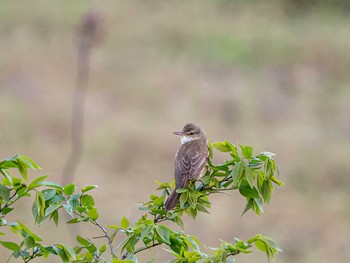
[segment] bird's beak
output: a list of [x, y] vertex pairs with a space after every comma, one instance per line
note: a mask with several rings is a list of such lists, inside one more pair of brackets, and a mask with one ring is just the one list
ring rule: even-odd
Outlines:
[[182, 136], [183, 134], [184, 133], [180, 131], [176, 131], [174, 132], [173, 133], [173, 134]]

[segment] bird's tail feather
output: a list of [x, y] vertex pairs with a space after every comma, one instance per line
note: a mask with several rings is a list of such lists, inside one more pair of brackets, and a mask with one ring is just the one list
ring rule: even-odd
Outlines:
[[180, 194], [176, 192], [176, 187], [172, 192], [168, 198], [165, 203], [165, 209], [168, 211], [172, 210], [179, 202], [180, 196]]

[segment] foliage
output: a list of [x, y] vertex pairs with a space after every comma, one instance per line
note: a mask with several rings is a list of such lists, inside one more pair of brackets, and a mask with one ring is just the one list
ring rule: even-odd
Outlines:
[[[140, 209], [146, 212], [138, 221], [132, 224], [125, 216], [117, 225], [110, 225], [107, 230], [98, 221], [99, 215], [93, 196], [88, 193], [98, 186], [92, 185], [77, 191], [74, 183], [63, 186], [47, 180], [46, 176], [41, 176], [28, 183], [28, 169], [36, 170], [40, 168], [34, 161], [25, 156], [18, 155], [0, 162], [0, 171], [3, 176], [0, 185], [0, 228], [8, 227], [23, 240], [19, 243], [6, 241], [5, 233], [0, 232], [0, 245], [12, 251], [12, 257], [21, 258], [24, 262], [28, 262], [38, 257], [46, 258], [50, 255], [58, 256], [63, 262], [138, 262], [137, 254], [145, 250], [161, 245], [174, 257], [170, 262], [176, 263], [185, 262], [234, 262], [233, 256], [242, 253], [250, 253], [253, 246], [266, 253], [268, 260], [273, 259], [280, 250], [274, 241], [268, 237], [258, 234], [245, 242], [236, 238], [234, 244], [224, 241], [216, 248], [211, 248], [208, 255], [201, 250], [201, 243], [195, 236], [189, 235], [182, 231], [177, 231], [161, 223], [165, 221], [171, 221], [183, 228], [182, 218], [185, 213], [195, 219], [199, 212], [209, 213], [210, 205], [209, 198], [210, 194], [233, 190], [237, 190], [245, 197], [247, 202], [243, 214], [250, 210], [259, 215], [263, 212], [263, 203], [269, 203], [274, 185], [282, 186], [282, 182], [275, 177], [278, 170], [272, 153], [266, 151], [254, 156], [252, 147], [239, 145], [240, 152], [237, 147], [228, 141], [209, 144], [210, 156], [207, 173], [199, 183], [192, 182], [188, 188], [176, 190], [181, 193], [180, 204], [172, 211], [166, 211], [164, 207], [164, 201], [174, 186], [174, 179], [171, 183], [156, 182], [161, 193], [158, 195], [152, 194], [147, 202], [140, 204]], [[65, 211], [71, 218], [66, 224], [86, 222], [98, 227], [103, 233], [102, 237], [106, 239], [106, 244], [99, 247], [88, 238], [80, 236], [76, 237], [77, 244], [74, 248], [63, 244], [46, 245], [43, 240], [19, 220], [8, 222], [6, 218], [14, 209], [17, 200], [29, 198], [33, 201], [32, 208], [32, 214], [36, 224], [40, 225], [46, 220], [52, 221], [59, 227], [59, 210]], [[230, 160], [218, 165], [212, 163], [213, 149], [230, 154]], [[12, 174], [12, 170], [18, 170], [21, 176], [17, 177]], [[119, 244], [116, 240], [117, 235], [124, 238]]]

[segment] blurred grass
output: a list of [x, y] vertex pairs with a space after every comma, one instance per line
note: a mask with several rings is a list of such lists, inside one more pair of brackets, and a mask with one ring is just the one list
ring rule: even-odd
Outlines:
[[[97, 9], [105, 16], [105, 40], [93, 53], [91, 75], [86, 112], [86, 151], [75, 182], [79, 185], [96, 184], [100, 186], [95, 193], [104, 225], [115, 224], [124, 215], [135, 221], [139, 213], [135, 204], [146, 199], [155, 188], [154, 179], [170, 181], [173, 173], [173, 158], [179, 142], [171, 133], [190, 121], [201, 124], [212, 141], [225, 139], [251, 145], [259, 151], [268, 150], [276, 153], [285, 187], [277, 191], [264, 215], [258, 218], [251, 214], [240, 217], [245, 202], [235, 193], [230, 196], [214, 196], [211, 215], [200, 215], [196, 224], [187, 218], [186, 231], [197, 235], [210, 247], [216, 246], [219, 238], [229, 241], [234, 237], [248, 238], [258, 232], [270, 236], [280, 244], [284, 252], [277, 257], [277, 262], [346, 262], [350, 255], [347, 249], [350, 212], [347, 202], [349, 198], [350, 114], [349, 68], [350, 64], [350, 36], [348, 32], [350, 20], [343, 10], [319, 8], [312, 8], [299, 13], [286, 11], [286, 1], [261, 2], [229, 1], [146, 1], [57, 1], [49, 3], [37, 0], [29, 2], [5, 1], [0, 6], [0, 135], [0, 157], [5, 158], [18, 152], [30, 156], [44, 168], [39, 174], [49, 174], [52, 180], [60, 181], [64, 161], [69, 149], [70, 105], [76, 70], [76, 25], [82, 13], [90, 9]], [[55, 229], [49, 223], [39, 227], [41, 235], [53, 242], [61, 242], [62, 230]], [[237, 257], [237, 262], [262, 262], [259, 252]], [[22, 216], [30, 211], [24, 202], [16, 213]], [[93, 228], [82, 234], [97, 235]], [[160, 252], [147, 253], [143, 261]]]

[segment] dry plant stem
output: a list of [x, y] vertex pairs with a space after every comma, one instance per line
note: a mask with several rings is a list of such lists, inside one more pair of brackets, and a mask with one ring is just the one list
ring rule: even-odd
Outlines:
[[[75, 173], [83, 154], [84, 148], [84, 113], [85, 103], [90, 72], [90, 62], [91, 52], [96, 40], [97, 32], [100, 27], [100, 18], [98, 15], [88, 11], [82, 18], [78, 26], [78, 42], [77, 51], [78, 55], [77, 60], [77, 74], [75, 86], [72, 103], [71, 141], [71, 150], [63, 169], [62, 180], [63, 185], [72, 182], [75, 176]], [[72, 232], [69, 232], [72, 240], [75, 240]], [[79, 226], [76, 229], [79, 234]]]
[[82, 156], [84, 148], [84, 110], [90, 70], [90, 58], [92, 46], [92, 41], [88, 39], [86, 35], [81, 34], [80, 37], [78, 47], [78, 53], [77, 74], [75, 87], [73, 96], [72, 105], [71, 139], [71, 150], [68, 158], [64, 167], [63, 172], [62, 182], [64, 185], [70, 182], [74, 178], [75, 172], [78, 166]]

